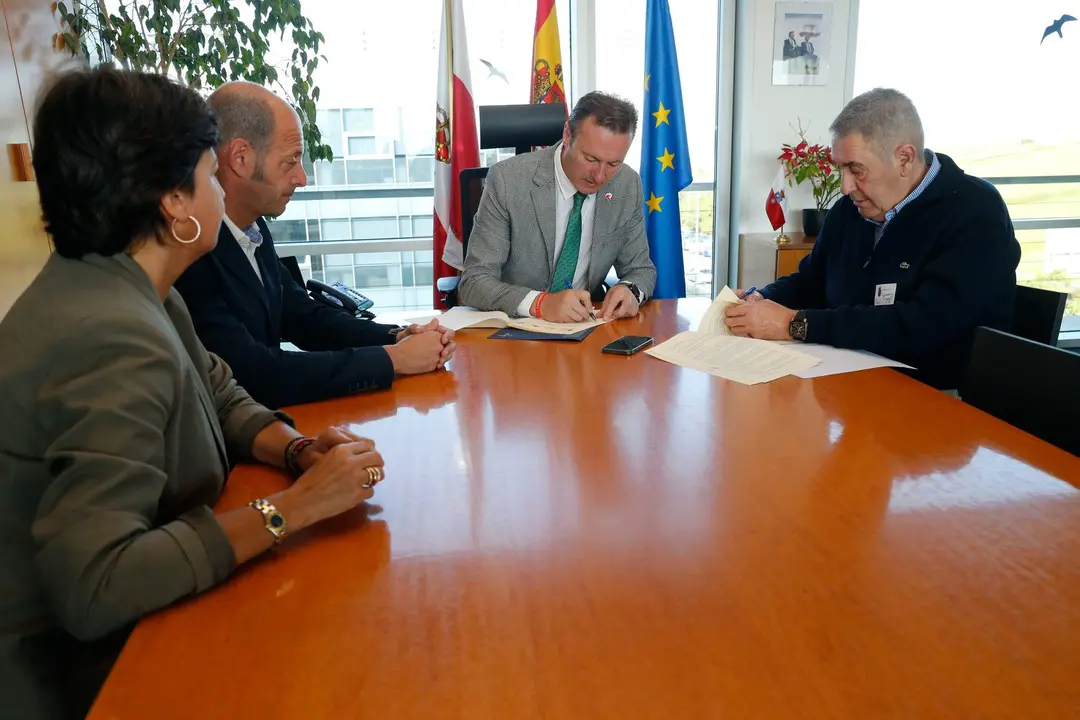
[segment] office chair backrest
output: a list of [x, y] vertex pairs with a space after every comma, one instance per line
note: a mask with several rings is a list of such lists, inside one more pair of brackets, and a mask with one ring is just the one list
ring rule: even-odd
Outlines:
[[524, 104], [515, 105], [481, 106], [479, 110], [479, 134], [480, 148], [485, 149], [514, 147], [517, 153], [527, 152], [531, 147], [553, 145], [561, 139], [567, 118], [567, 106], [563, 104]]
[[290, 275], [301, 288], [305, 287], [305, 281], [299, 266], [297, 258], [294, 256], [288, 256], [284, 257], [280, 257], [279, 259], [282, 265], [286, 268]]
[[1040, 343], [1056, 346], [1068, 296], [1066, 293], [1020, 285], [1017, 287], [1014, 305], [1014, 317], [1012, 334]]
[[1080, 356], [1061, 349], [980, 326], [975, 333], [972, 354], [965, 384], [961, 392], [964, 401], [1052, 444], [1080, 457]]
[[468, 243], [472, 230], [474, 218], [479, 206], [489, 168], [472, 168], [462, 170], [459, 176], [460, 190], [462, 238], [460, 238], [463, 246], [462, 257], [467, 257]]

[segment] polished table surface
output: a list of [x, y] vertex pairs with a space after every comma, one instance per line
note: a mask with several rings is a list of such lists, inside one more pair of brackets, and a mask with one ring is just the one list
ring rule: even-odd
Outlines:
[[[339, 422], [376, 439], [388, 467], [372, 508], [358, 509], [297, 536], [244, 568], [221, 587], [140, 622], [91, 713], [97, 720], [187, 718], [1066, 718], [1080, 715], [1080, 460], [889, 369], [747, 387], [672, 366], [641, 353], [629, 358], [600, 354], [602, 345], [624, 334], [654, 335], [658, 341], [697, 324], [705, 302], [650, 303], [639, 318], [601, 327], [582, 343], [486, 340], [488, 332], [465, 331], [449, 371], [398, 380], [391, 391], [296, 408], [292, 412], [304, 432]], [[234, 507], [285, 486], [280, 473], [244, 467], [234, 472], [220, 507]]]

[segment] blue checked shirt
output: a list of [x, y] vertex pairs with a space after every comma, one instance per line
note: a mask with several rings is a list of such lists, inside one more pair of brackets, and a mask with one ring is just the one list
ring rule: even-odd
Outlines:
[[941, 168], [941, 164], [937, 157], [930, 149], [924, 151], [926, 160], [929, 165], [929, 169], [922, 181], [912, 192], [893, 208], [886, 213], [884, 223], [869, 218], [865, 219], [876, 226], [875, 234], [874, 247], [878, 244], [887, 226], [900, 211], [922, 194], [938, 174]]

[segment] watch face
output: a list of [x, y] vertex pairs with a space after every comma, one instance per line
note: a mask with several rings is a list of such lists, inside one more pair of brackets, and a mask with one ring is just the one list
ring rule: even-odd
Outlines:
[[789, 328], [789, 332], [794, 340], [805, 340], [807, 331], [807, 322], [804, 320], [795, 320], [790, 323]]

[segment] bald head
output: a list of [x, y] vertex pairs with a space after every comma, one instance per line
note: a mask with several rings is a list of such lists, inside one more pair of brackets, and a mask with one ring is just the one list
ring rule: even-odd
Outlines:
[[210, 95], [209, 104], [217, 116], [221, 135], [220, 147], [226, 147], [232, 140], [241, 139], [246, 141], [260, 153], [264, 153], [270, 145], [275, 126], [275, 109], [280, 111], [282, 106], [292, 112], [282, 100], [266, 89], [253, 83], [237, 81], [225, 84]]
[[232, 220], [241, 226], [259, 216], [276, 216], [281, 214], [295, 189], [306, 185], [306, 177], [301, 163], [304, 146], [302, 125], [297, 114], [289, 104], [261, 86], [247, 82], [230, 82], [217, 89], [209, 98], [209, 103], [217, 117], [221, 140], [217, 149], [219, 164], [218, 178], [226, 194], [226, 212]]

